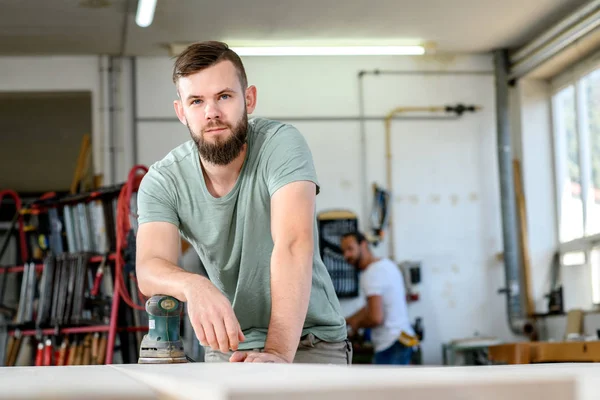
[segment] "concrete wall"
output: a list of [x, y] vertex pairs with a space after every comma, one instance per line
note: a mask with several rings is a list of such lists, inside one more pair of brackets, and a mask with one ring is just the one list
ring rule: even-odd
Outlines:
[[102, 104], [104, 94], [102, 89], [103, 85], [101, 72], [101, 58], [97, 56], [78, 57], [64, 56], [56, 56], [52, 57], [46, 56], [25, 56], [21, 57], [0, 57], [0, 92], [67, 92], [82, 91], [91, 93], [92, 121], [91, 127], [94, 171], [103, 171], [106, 163], [103, 157], [106, 151], [104, 140], [106, 136], [107, 124], [103, 122], [106, 109]]
[[92, 132], [92, 121], [91, 92], [21, 92], [9, 94], [0, 93], [0, 171], [8, 172], [0, 176], [0, 188], [9, 188], [19, 192], [69, 191], [74, 174], [83, 136]]

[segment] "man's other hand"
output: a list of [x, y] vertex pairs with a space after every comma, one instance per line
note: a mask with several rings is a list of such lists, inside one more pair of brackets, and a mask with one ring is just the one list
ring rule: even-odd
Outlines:
[[277, 354], [266, 351], [262, 352], [250, 351], [236, 351], [230, 358], [229, 362], [240, 362], [263, 363], [289, 363], [289, 362]]

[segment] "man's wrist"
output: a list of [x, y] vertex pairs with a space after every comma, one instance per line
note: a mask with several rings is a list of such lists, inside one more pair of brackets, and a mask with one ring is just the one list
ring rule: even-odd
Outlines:
[[264, 352], [272, 354], [280, 358], [288, 363], [292, 363], [295, 355], [295, 352], [286, 354], [270, 346], [266, 345], [262, 352]]
[[286, 346], [286, 342], [279, 337], [274, 337], [274, 332], [272, 331], [268, 333], [263, 351], [268, 353], [273, 354], [281, 358], [287, 362], [292, 363], [297, 349], [298, 343], [297, 341], [293, 346]]
[[182, 281], [182, 292], [185, 298], [184, 302], [188, 302], [189, 293], [200, 285], [202, 285], [204, 281], [208, 280], [204, 277], [193, 273], [185, 272], [185, 275], [182, 275], [181, 279]]

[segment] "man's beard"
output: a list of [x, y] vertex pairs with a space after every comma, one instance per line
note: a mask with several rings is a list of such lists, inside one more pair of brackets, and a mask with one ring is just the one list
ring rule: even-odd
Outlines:
[[247, 137], [248, 121], [247, 113], [244, 109], [244, 114], [235, 126], [218, 122], [207, 125], [204, 130], [223, 128], [227, 128], [233, 133], [227, 138], [215, 137], [214, 142], [209, 142], [204, 139], [204, 131], [200, 134], [193, 132], [188, 123], [187, 126], [192, 138], [196, 144], [202, 159], [214, 165], [226, 165], [232, 162], [241, 152], [246, 141]]
[[359, 252], [357, 256], [354, 260], [346, 260], [347, 263], [358, 269], [360, 269], [360, 262], [362, 258], [362, 252], [360, 249]]

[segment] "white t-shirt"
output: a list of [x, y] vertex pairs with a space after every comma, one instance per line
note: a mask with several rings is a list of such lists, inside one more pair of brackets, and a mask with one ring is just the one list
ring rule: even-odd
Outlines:
[[377, 295], [382, 296], [383, 308], [383, 323], [376, 327], [371, 328], [371, 339], [376, 352], [384, 350], [391, 346], [399, 337], [402, 331], [408, 334], [415, 335], [409, 319], [406, 300], [404, 281], [400, 268], [389, 259], [383, 258], [369, 266], [360, 274], [360, 285], [363, 292], [367, 297]]

